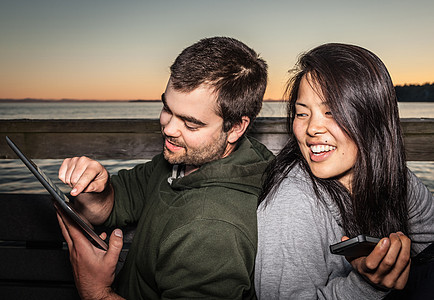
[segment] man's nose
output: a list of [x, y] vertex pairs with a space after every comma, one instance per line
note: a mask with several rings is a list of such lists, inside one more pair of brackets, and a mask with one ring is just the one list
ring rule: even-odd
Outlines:
[[179, 129], [182, 122], [176, 118], [176, 117], [171, 114], [163, 115], [163, 112], [160, 117], [160, 122], [163, 129], [163, 132], [166, 136], [177, 137], [181, 134]]

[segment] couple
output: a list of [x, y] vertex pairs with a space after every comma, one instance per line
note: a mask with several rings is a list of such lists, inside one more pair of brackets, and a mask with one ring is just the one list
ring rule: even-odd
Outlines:
[[[72, 187], [71, 195], [75, 197], [75, 208], [93, 224], [113, 227], [138, 226], [123, 269], [115, 277], [115, 271], [122, 245], [122, 231], [116, 228], [110, 236], [108, 252], [95, 248], [67, 218], [58, 216], [60, 226], [68, 245], [77, 288], [82, 299], [158, 299], [179, 298], [230, 299], [317, 298], [383, 298], [389, 289], [402, 289], [406, 284], [410, 267], [410, 257], [420, 252], [434, 240], [433, 196], [406, 167], [395, 93], [386, 68], [374, 54], [360, 47], [341, 44], [328, 44], [317, 47], [301, 57], [296, 74], [288, 86], [289, 97], [288, 110], [289, 139], [283, 150], [275, 157], [266, 147], [245, 134], [260, 110], [267, 81], [267, 64], [251, 48], [232, 38], [217, 37], [204, 39], [183, 50], [170, 68], [171, 74], [165, 91], [162, 96], [163, 108], [160, 115], [161, 132], [164, 138], [163, 151], [149, 162], [111, 176], [101, 164], [86, 157], [66, 158], [59, 169], [59, 178]], [[349, 260], [329, 253], [329, 244], [361, 233], [383, 238], [369, 256]]]

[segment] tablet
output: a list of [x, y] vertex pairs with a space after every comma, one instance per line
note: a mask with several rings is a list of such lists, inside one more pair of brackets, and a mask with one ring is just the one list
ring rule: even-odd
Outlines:
[[6, 136], [6, 140], [11, 149], [15, 152], [22, 161], [33, 174], [41, 183], [54, 199], [54, 200], [63, 211], [67, 215], [75, 222], [76, 222], [83, 231], [83, 232], [93, 244], [104, 250], [108, 249], [106, 242], [100, 238], [98, 234], [91, 228], [88, 222], [83, 219], [78, 214], [70, 205], [70, 201], [66, 195], [44, 174], [42, 170], [22, 153], [18, 147], [14, 144], [10, 138]]

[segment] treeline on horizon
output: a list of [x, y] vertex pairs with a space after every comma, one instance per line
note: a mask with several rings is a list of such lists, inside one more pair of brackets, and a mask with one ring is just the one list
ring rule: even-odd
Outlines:
[[[434, 102], [434, 83], [426, 83], [422, 85], [408, 84], [395, 86], [396, 95], [399, 102]], [[16, 101], [27, 102], [42, 102], [47, 101], [54, 102], [52, 101], [61, 102], [83, 102], [98, 101], [123, 102], [127, 101], [132, 102], [149, 102], [162, 101], [160, 100], [143, 100], [139, 99], [135, 100], [94, 100], [90, 99], [86, 100], [82, 99], [64, 99], [54, 100], [31, 98], [26, 98], [24, 99], [0, 99], [0, 102], [12, 102]], [[276, 101], [274, 100], [264, 100], [267, 101]]]
[[427, 83], [422, 85], [399, 85], [395, 86], [396, 94], [399, 102], [434, 102], [434, 83]]

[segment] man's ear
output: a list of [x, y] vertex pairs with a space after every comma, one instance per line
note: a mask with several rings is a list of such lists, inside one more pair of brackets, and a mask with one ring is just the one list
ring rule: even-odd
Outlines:
[[246, 116], [244, 116], [241, 118], [241, 122], [240, 122], [236, 124], [229, 130], [228, 135], [227, 141], [232, 144], [238, 141], [239, 138], [244, 134], [248, 127], [250, 123], [250, 118]]

